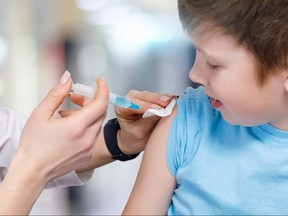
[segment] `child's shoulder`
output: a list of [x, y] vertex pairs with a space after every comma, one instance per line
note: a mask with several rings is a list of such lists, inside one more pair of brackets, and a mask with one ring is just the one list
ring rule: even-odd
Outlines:
[[205, 119], [209, 118], [210, 120], [220, 114], [219, 112], [212, 107], [208, 96], [205, 94], [204, 89], [202, 86], [199, 87], [195, 89], [190, 87], [188, 87], [182, 95], [177, 99], [178, 112], [179, 118], [183, 115], [185, 115], [186, 116], [182, 116], [187, 119], [191, 118], [195, 120], [196, 117], [198, 120]]

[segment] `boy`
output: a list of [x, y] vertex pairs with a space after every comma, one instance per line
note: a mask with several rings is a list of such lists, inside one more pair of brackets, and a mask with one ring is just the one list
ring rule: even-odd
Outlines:
[[286, 0], [232, 0], [228, 1], [202, 0], [178, 0], [179, 15], [183, 26], [196, 48], [196, 59], [189, 78], [203, 86], [196, 89], [189, 88], [177, 101], [177, 106], [172, 115], [161, 120], [150, 137], [133, 191], [124, 210], [124, 214], [208, 215], [246, 215], [288, 214], [288, 50], [288, 5]]

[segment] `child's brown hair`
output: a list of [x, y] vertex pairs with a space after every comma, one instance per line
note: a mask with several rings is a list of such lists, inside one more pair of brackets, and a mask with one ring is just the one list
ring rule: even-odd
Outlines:
[[257, 60], [259, 68], [259, 80], [262, 85], [267, 77], [274, 72], [283, 69], [287, 70], [288, 66], [288, 0], [178, 0], [179, 17], [184, 30], [191, 32], [200, 25], [204, 24], [208, 24], [204, 31], [219, 30], [225, 34], [233, 37], [241, 45], [247, 48]]

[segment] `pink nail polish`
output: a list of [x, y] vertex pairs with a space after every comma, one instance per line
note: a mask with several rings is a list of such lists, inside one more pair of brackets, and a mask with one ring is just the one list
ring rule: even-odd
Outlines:
[[65, 73], [64, 73], [59, 81], [61, 84], [66, 84], [70, 78], [71, 76], [70, 72], [69, 71], [65, 71]]

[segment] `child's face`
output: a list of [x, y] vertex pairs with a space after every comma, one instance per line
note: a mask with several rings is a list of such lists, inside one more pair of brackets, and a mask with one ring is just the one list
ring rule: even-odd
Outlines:
[[234, 39], [228, 36], [224, 36], [217, 33], [205, 34], [200, 37], [191, 36], [192, 41], [196, 48], [196, 57], [194, 65], [191, 70], [189, 75], [191, 80], [204, 86], [206, 94], [212, 98], [210, 100], [213, 107], [221, 112], [224, 119], [231, 124], [250, 126], [256, 125], [268, 122], [281, 129], [288, 130], [288, 94], [284, 86], [287, 81], [287, 72], [282, 71], [276, 75], [270, 76], [265, 83], [261, 86], [258, 81], [256, 71], [256, 63], [255, 59], [250, 52], [242, 46], [237, 45]]

